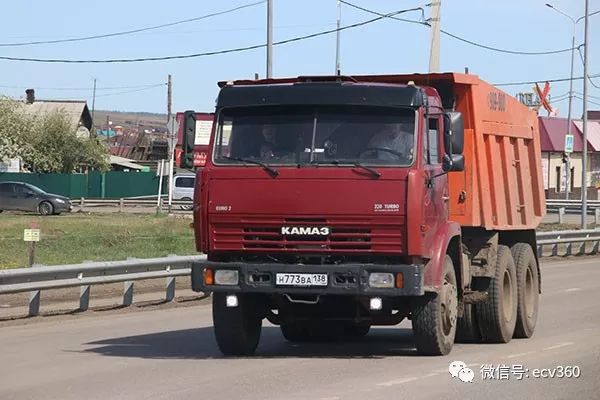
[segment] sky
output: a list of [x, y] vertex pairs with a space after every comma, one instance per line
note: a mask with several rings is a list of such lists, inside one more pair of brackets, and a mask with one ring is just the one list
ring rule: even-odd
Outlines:
[[[139, 0], [90, 2], [21, 0], [5, 2], [0, 22], [0, 57], [83, 59], [139, 58], [208, 52], [266, 43], [266, 2], [229, 13], [197, 21], [129, 35], [75, 42], [21, 46], [5, 46], [10, 43], [62, 39], [130, 30], [198, 17], [252, 3], [260, 0], [195, 0], [143, 1]], [[93, 80], [97, 79], [95, 109], [155, 112], [167, 112], [166, 82], [168, 73], [173, 77], [173, 111], [212, 111], [218, 91], [216, 83], [222, 80], [253, 78], [255, 73], [264, 78], [266, 71], [266, 48], [241, 52], [177, 60], [121, 64], [53, 64], [0, 60], [0, 95], [23, 98], [25, 88], [34, 87], [37, 99], [86, 99], [91, 108]], [[546, 0], [442, 0], [441, 29], [482, 44], [515, 51], [536, 52], [570, 48], [574, 25], [568, 18], [545, 6]], [[428, 72], [430, 29], [425, 26], [386, 19], [341, 32], [341, 68], [343, 74], [366, 74]], [[491, 83], [518, 82], [570, 77], [570, 52], [550, 55], [511, 55], [479, 48], [441, 35], [441, 71], [461, 72], [468, 66], [470, 72]], [[329, 34], [306, 40], [275, 46], [273, 50], [273, 77], [333, 74], [335, 66], [336, 36]], [[274, 42], [335, 28], [337, 11], [336, 0], [274, 0]], [[422, 6], [427, 19], [431, 15], [430, 0], [347, 0], [353, 4], [382, 13], [386, 13]], [[600, 14], [590, 17], [589, 42], [589, 74], [600, 74]], [[552, 5], [576, 19], [584, 14], [585, 0], [553, 0]], [[374, 15], [342, 5], [342, 26], [373, 19]], [[600, 89], [589, 84], [590, 102], [588, 109], [600, 109]], [[568, 92], [568, 82], [552, 83], [551, 96], [556, 98]], [[507, 93], [530, 92], [532, 84], [503, 87]], [[583, 43], [583, 21], [576, 25], [576, 45]], [[582, 62], [576, 52], [574, 76], [583, 76]], [[561, 116], [566, 116], [568, 102], [564, 100], [554, 104]], [[581, 116], [582, 100], [573, 99], [574, 116]], [[600, 0], [590, 0], [590, 12], [600, 10]], [[403, 18], [420, 19], [420, 11], [402, 14]], [[575, 82], [574, 91], [582, 94], [582, 79]], [[600, 87], [600, 76], [593, 81]]]

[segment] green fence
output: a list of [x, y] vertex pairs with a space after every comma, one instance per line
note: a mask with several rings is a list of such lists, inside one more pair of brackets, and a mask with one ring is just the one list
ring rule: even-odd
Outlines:
[[75, 198], [116, 198], [155, 195], [158, 190], [159, 178], [152, 172], [122, 172], [114, 171], [103, 173], [94, 171], [88, 174], [45, 174], [23, 173], [0, 173], [0, 181], [13, 181], [30, 183], [48, 192]]

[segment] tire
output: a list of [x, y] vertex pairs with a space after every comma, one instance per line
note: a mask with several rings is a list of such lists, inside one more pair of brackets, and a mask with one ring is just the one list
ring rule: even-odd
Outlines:
[[38, 210], [39, 214], [44, 216], [51, 215], [54, 213], [54, 209], [53, 204], [47, 201], [42, 201], [38, 206]]
[[456, 331], [457, 308], [458, 304], [456, 275], [452, 261], [447, 254], [444, 261], [443, 278], [443, 284], [439, 293], [428, 293], [414, 303], [411, 310], [413, 331], [418, 353], [424, 355], [446, 355], [450, 353], [454, 343]]
[[281, 325], [280, 328], [283, 335], [286, 340], [292, 342], [306, 342], [310, 341], [310, 333], [307, 326], [303, 324], [297, 323], [287, 323]]
[[457, 323], [456, 342], [463, 343], [478, 343], [481, 339], [481, 335], [479, 329], [475, 307], [474, 305], [470, 304], [465, 304], [464, 306], [465, 308], [463, 316], [457, 319]]
[[[180, 208], [182, 210], [188, 211], [193, 209], [193, 205], [191, 206], [181, 205]], [[185, 197], [180, 199], [180, 200], [185, 201], [192, 201], [192, 199], [188, 197]]]
[[216, 340], [219, 348], [222, 353], [227, 356], [248, 356], [253, 355], [258, 345], [260, 337], [262, 325], [262, 319], [258, 312], [257, 301], [251, 296], [242, 294], [238, 294], [238, 307], [226, 307], [226, 294], [222, 293], [213, 293], [213, 321]]
[[353, 338], [361, 338], [367, 336], [370, 330], [371, 326], [369, 325], [360, 325], [350, 324], [345, 327], [345, 332], [346, 336]]
[[526, 243], [517, 243], [511, 247], [511, 251], [515, 264], [516, 269], [518, 301], [516, 326], [513, 336], [515, 338], [529, 338], [533, 335], [536, 325], [538, 313], [539, 301], [539, 272], [536, 259], [532, 249], [530, 245]]
[[517, 317], [517, 282], [515, 265], [511, 252], [507, 246], [499, 245], [498, 250], [497, 262], [495, 268], [495, 275], [491, 278], [488, 289], [488, 298], [486, 302], [476, 304], [477, 318], [483, 341], [490, 343], [508, 343], [512, 338], [515, 328]]

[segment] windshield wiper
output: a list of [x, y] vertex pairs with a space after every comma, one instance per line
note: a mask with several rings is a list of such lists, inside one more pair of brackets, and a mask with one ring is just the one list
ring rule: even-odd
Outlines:
[[[370, 173], [373, 177], [378, 178], [382, 175], [381, 174], [380, 172], [361, 163], [356, 161], [353, 161], [348, 163], [354, 166], [354, 167], [362, 169]], [[342, 163], [339, 160], [335, 159], [336, 160], [331, 160], [331, 163], [338, 166]]]
[[250, 159], [242, 158], [239, 157], [221, 156], [223, 158], [236, 161], [258, 165], [262, 167], [265, 170], [273, 177], [275, 177], [279, 175], [279, 174], [278, 170], [272, 167], [265, 163], [258, 161]]

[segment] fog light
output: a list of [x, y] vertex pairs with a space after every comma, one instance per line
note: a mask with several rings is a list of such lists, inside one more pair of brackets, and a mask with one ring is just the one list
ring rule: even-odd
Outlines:
[[238, 299], [236, 295], [227, 295], [226, 298], [226, 306], [231, 308], [239, 306], [238, 305]]
[[220, 285], [237, 285], [239, 280], [239, 274], [237, 270], [216, 270], [214, 276], [214, 280], [215, 284]]
[[382, 299], [378, 297], [375, 297], [370, 299], [370, 302], [369, 307], [370, 305], [370, 310], [381, 310], [382, 308]]
[[369, 286], [375, 288], [394, 288], [394, 275], [391, 273], [371, 273], [369, 276]]

